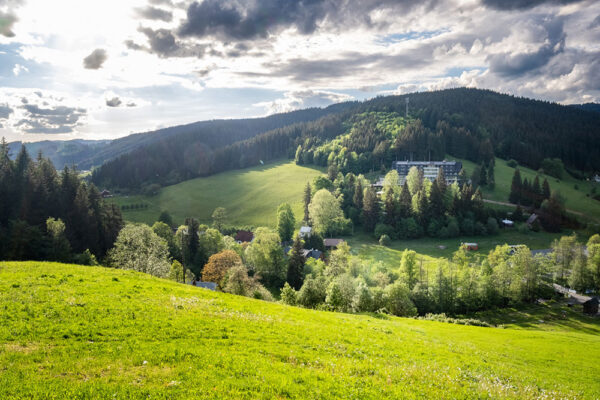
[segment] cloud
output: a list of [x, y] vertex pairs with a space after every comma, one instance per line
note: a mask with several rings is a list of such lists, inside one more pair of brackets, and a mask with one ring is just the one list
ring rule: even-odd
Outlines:
[[107, 54], [106, 50], [98, 48], [94, 50], [91, 54], [84, 58], [83, 62], [85, 69], [97, 69], [101, 68], [103, 63], [107, 60]]
[[438, 2], [434, 0], [425, 1], [411, 0], [402, 1], [388, 0], [365, 0], [349, 3], [345, 0], [310, 0], [306, 1], [266, 0], [247, 2], [242, 2], [231, 0], [205, 0], [200, 3], [195, 1], [187, 8], [187, 19], [183, 22], [178, 31], [181, 36], [189, 36], [200, 37], [212, 36], [232, 40], [248, 40], [266, 37], [286, 29], [293, 28], [305, 35], [315, 32], [321, 23], [330, 22], [339, 27], [345, 25], [347, 29], [352, 29], [359, 25], [372, 25], [373, 21], [370, 14], [374, 10], [381, 12], [388, 10], [406, 10], [416, 6], [428, 7]]
[[544, 4], [555, 5], [565, 5], [582, 2], [584, 0], [483, 0], [482, 2], [484, 5], [494, 9], [503, 10], [521, 10], [533, 8]]
[[268, 114], [272, 114], [292, 111], [297, 109], [313, 107], [324, 107], [334, 103], [352, 100], [354, 99], [352, 96], [340, 93], [325, 91], [304, 90], [302, 91], [294, 91], [285, 93], [283, 98], [272, 101], [256, 103], [254, 106], [259, 107], [264, 107], [267, 111]]
[[595, 27], [600, 27], [600, 15], [598, 15], [592, 22], [589, 26], [590, 29], [597, 28]]
[[7, 13], [0, 11], [0, 35], [7, 37], [14, 37], [15, 35], [12, 30], [13, 26], [17, 20], [17, 17], [11, 13]]
[[566, 34], [563, 29], [563, 21], [559, 18], [554, 18], [538, 24], [540, 25], [528, 23], [527, 34], [537, 41], [539, 45], [534, 51], [518, 52], [505, 52], [489, 55], [487, 59], [491, 72], [496, 73], [502, 76], [518, 76], [537, 69], [547, 64], [556, 55], [563, 52], [565, 47]]
[[169, 11], [160, 8], [149, 6], [145, 7], [136, 9], [136, 14], [144, 19], [157, 20], [168, 22], [172, 21], [173, 17], [173, 12]]
[[146, 27], [141, 27], [137, 30], [144, 34], [148, 40], [149, 47], [138, 44], [131, 40], [125, 41], [125, 46], [132, 50], [142, 50], [157, 55], [162, 58], [173, 57], [203, 57], [207, 46], [196, 44], [183, 44], [179, 42], [170, 30], [162, 28], [156, 30]]
[[22, 65], [18, 64], [16, 64], [13, 69], [13, 73], [15, 76], [19, 76], [21, 72], [29, 72], [29, 69], [26, 67]]
[[73, 107], [61, 106], [51, 106], [47, 108], [43, 108], [33, 104], [27, 104], [20, 107], [25, 111], [25, 117], [17, 122], [14, 126], [19, 128], [26, 133], [39, 133], [50, 134], [71, 133], [80, 124], [80, 120], [86, 116], [86, 109]]
[[114, 97], [110, 99], [106, 99], [106, 105], [109, 107], [119, 107], [122, 103], [121, 99], [118, 97]]
[[7, 104], [0, 104], [0, 119], [8, 119], [11, 113], [12, 114], [13, 113], [13, 109]]

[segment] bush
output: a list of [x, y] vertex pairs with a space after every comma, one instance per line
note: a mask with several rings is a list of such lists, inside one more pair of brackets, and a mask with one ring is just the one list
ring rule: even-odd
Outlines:
[[516, 168], [518, 166], [518, 162], [516, 160], [512, 159], [511, 159], [507, 161], [507, 165], [512, 168]]
[[381, 236], [379, 240], [379, 244], [382, 246], [386, 246], [386, 247], [390, 245], [391, 244], [391, 240], [389, 236], [385, 234]]
[[499, 233], [499, 227], [498, 223], [496, 219], [492, 217], [489, 217], [487, 221], [486, 227], [487, 229], [488, 234], [493, 235], [495, 235]]
[[465, 235], [469, 236], [473, 235], [475, 228], [475, 226], [474, 221], [468, 218], [466, 218], [461, 221], [460, 228], [461, 233]]
[[545, 172], [547, 174], [558, 179], [562, 179], [565, 171], [563, 163], [561, 159], [557, 158], [545, 158], [541, 163], [541, 167]]
[[517, 231], [520, 233], [524, 234], [528, 234], [530, 231], [530, 230], [527, 224], [523, 223], [522, 223], [517, 226]]
[[292, 305], [296, 305], [297, 301], [297, 292], [286, 282], [281, 290], [280, 297], [283, 304]]
[[451, 238], [459, 236], [460, 232], [460, 230], [458, 222], [456, 218], [452, 217], [449, 220], [447, 227], [447, 233], [449, 238]]
[[419, 320], [425, 320], [441, 322], [457, 324], [463, 325], [467, 325], [483, 327], [493, 327], [492, 325], [486, 322], [476, 319], [468, 318], [470, 319], [464, 319], [447, 317], [445, 313], [437, 314], [433, 314], [429, 313], [422, 317], [418, 317]]
[[417, 316], [417, 310], [410, 298], [410, 293], [407, 287], [399, 281], [386, 287], [385, 292], [385, 304], [388, 312], [394, 315], [404, 317]]
[[381, 238], [382, 236], [395, 237], [395, 233], [394, 228], [389, 225], [388, 225], [380, 223], [375, 226], [374, 234], [375, 238]]
[[298, 293], [297, 300], [298, 304], [308, 308], [315, 308], [316, 306], [325, 302], [326, 293], [325, 282], [321, 279], [317, 279], [311, 276], [306, 278], [301, 288]]

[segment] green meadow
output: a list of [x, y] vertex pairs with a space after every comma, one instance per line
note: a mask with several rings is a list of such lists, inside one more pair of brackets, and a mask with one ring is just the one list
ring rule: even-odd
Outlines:
[[169, 212], [177, 224], [182, 224], [186, 217], [194, 217], [202, 223], [210, 223], [212, 213], [216, 207], [225, 207], [229, 216], [228, 223], [239, 226], [249, 225], [254, 226], [276, 226], [276, 211], [279, 205], [284, 202], [290, 203], [298, 220], [302, 218], [302, 205], [303, 191], [307, 182], [312, 181], [314, 177], [322, 173], [320, 169], [301, 166], [287, 160], [247, 169], [230, 171], [207, 177], [194, 179], [161, 189], [156, 196], [120, 196], [113, 198], [118, 205], [146, 204], [148, 208], [135, 210], [124, 210], [124, 219], [135, 222], [142, 222], [152, 225], [163, 210]]
[[[593, 218], [593, 219], [600, 222], [600, 201], [592, 199], [592, 188], [600, 193], [600, 184], [590, 181], [577, 180], [566, 172], [561, 180], [547, 175], [537, 173], [533, 170], [522, 166], [518, 166], [522, 179], [527, 178], [531, 183], [537, 174], [540, 176], [540, 185], [546, 178], [552, 190], [557, 190], [564, 197], [566, 208]], [[502, 159], [496, 158], [495, 166], [494, 170], [495, 174], [495, 186], [493, 190], [487, 188], [483, 188], [482, 193], [485, 199], [503, 202], [508, 202], [512, 179], [515, 169], [507, 165], [507, 161]], [[468, 176], [470, 176], [476, 164], [466, 160], [460, 160]]]
[[1, 262], [0, 267], [0, 399], [121, 399], [125, 398], [172, 399], [232, 398], [239, 399], [273, 398], [324, 399], [450, 399], [469, 398], [558, 399], [571, 398], [592, 399], [600, 397], [600, 338], [597, 319], [580, 320], [589, 330], [557, 324], [550, 331], [539, 329], [529, 319], [528, 326], [510, 326], [504, 329], [467, 326], [375, 315], [355, 315], [309, 310], [219, 293], [155, 278], [141, 273], [96, 267], [32, 262]]

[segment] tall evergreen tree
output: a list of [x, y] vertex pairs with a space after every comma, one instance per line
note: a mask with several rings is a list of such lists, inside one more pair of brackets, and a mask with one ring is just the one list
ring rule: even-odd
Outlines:
[[365, 232], [369, 233], [373, 232], [379, 218], [379, 201], [375, 192], [375, 190], [371, 187], [367, 187], [364, 192], [363, 207], [362, 218], [363, 216], [363, 225]]
[[445, 211], [445, 204], [443, 195], [440, 189], [440, 185], [438, 183], [436, 178], [433, 185], [431, 189], [429, 198], [431, 214], [432, 218], [439, 218], [444, 215]]
[[479, 185], [482, 186], [486, 186], [487, 184], [487, 176], [488, 178], [487, 170], [484, 163], [482, 163], [481, 166], [479, 180]]
[[364, 192], [361, 179], [358, 179], [358, 180], [355, 186], [355, 190], [353, 198], [353, 203], [354, 207], [358, 210], [361, 210], [363, 206], [363, 198]]
[[542, 190], [542, 192], [543, 200], [548, 199], [549, 199], [551, 195], [551, 191], [550, 186], [547, 180], [548, 179], [544, 179]]
[[396, 222], [397, 215], [397, 203], [395, 194], [391, 188], [386, 188], [384, 194], [385, 198], [384, 205], [384, 210], [385, 216], [384, 221], [386, 225], [395, 226]]
[[538, 175], [536, 175], [533, 182], [531, 190], [532, 193], [533, 205], [535, 208], [539, 208], [543, 200], [542, 197], [542, 188], [541, 188]]
[[299, 290], [302, 286], [304, 279], [304, 272], [305, 258], [303, 254], [303, 245], [302, 241], [298, 235], [297, 235], [294, 240], [292, 248], [290, 251], [290, 256], [288, 261], [287, 278], [287, 283], [296, 290]]
[[442, 196], [444, 196], [447, 189], [447, 184], [445, 174], [443, 168], [439, 168], [437, 176], [435, 182], [437, 185]]
[[407, 218], [411, 216], [412, 212], [412, 200], [409, 188], [407, 182], [405, 181], [400, 193], [399, 203], [398, 206], [399, 210], [398, 210], [400, 218]]
[[304, 195], [303, 199], [304, 205], [304, 223], [308, 224], [309, 220], [309, 207], [311, 200], [312, 196], [310, 183], [307, 182], [307, 183], [304, 190]]
[[515, 204], [521, 204], [522, 200], [521, 196], [522, 188], [522, 182], [519, 169], [515, 169], [511, 184], [511, 188], [509, 196], [509, 202]]

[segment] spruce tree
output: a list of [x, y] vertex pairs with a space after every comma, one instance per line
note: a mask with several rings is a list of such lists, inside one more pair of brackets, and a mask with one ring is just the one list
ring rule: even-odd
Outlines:
[[532, 191], [533, 205], [535, 208], [539, 208], [543, 200], [542, 197], [542, 191], [539, 180], [539, 176], [536, 175], [533, 182], [532, 187]]
[[304, 223], [308, 224], [309, 220], [309, 207], [311, 200], [312, 195], [310, 183], [307, 182], [307, 183], [304, 190], [304, 199], [303, 197], [304, 205]]
[[482, 163], [480, 171], [479, 181], [479, 185], [482, 186], [488, 185], [487, 184], [487, 170], [484, 163]]
[[543, 200], [551, 198], [550, 197], [551, 193], [550, 186], [547, 180], [548, 179], [544, 179], [542, 190], [542, 192]]
[[291, 250], [289, 259], [288, 263], [287, 276], [287, 283], [292, 287], [297, 290], [301, 289], [304, 279], [304, 272], [305, 258], [303, 254], [303, 243], [298, 234], [294, 239], [293, 245]]
[[412, 212], [412, 200], [409, 188], [407, 182], [405, 181], [400, 193], [399, 206], [398, 208], [399, 216], [403, 218], [407, 218], [411, 216]]
[[515, 204], [521, 204], [522, 198], [521, 200], [522, 183], [520, 174], [519, 169], [515, 169], [511, 184], [511, 188], [509, 198], [509, 202]]
[[363, 203], [363, 214], [362, 212], [364, 230], [369, 233], [373, 232], [376, 224], [377, 224], [379, 216], [379, 201], [375, 192], [372, 187], [365, 188]]
[[385, 200], [384, 205], [385, 217], [384, 221], [386, 225], [395, 226], [396, 223], [397, 205], [396, 199], [393, 191], [391, 188], [387, 188], [385, 194]]
[[447, 184], [444, 171], [441, 167], [438, 169], [438, 173], [436, 178], [435, 183], [438, 187], [439, 190], [442, 195], [442, 197], [445, 193], [447, 188]]
[[443, 195], [440, 189], [437, 179], [432, 186], [430, 193], [429, 199], [431, 214], [433, 218], [438, 218], [444, 215], [445, 211], [445, 205]]
[[353, 202], [354, 206], [357, 210], [361, 210], [363, 206], [363, 199], [364, 191], [362, 186], [362, 182], [359, 178], [355, 186], [355, 190], [353, 198]]
[[489, 164], [487, 170], [487, 186], [492, 189], [493, 189], [495, 185], [495, 181], [494, 164], [493, 159], [492, 159]]

